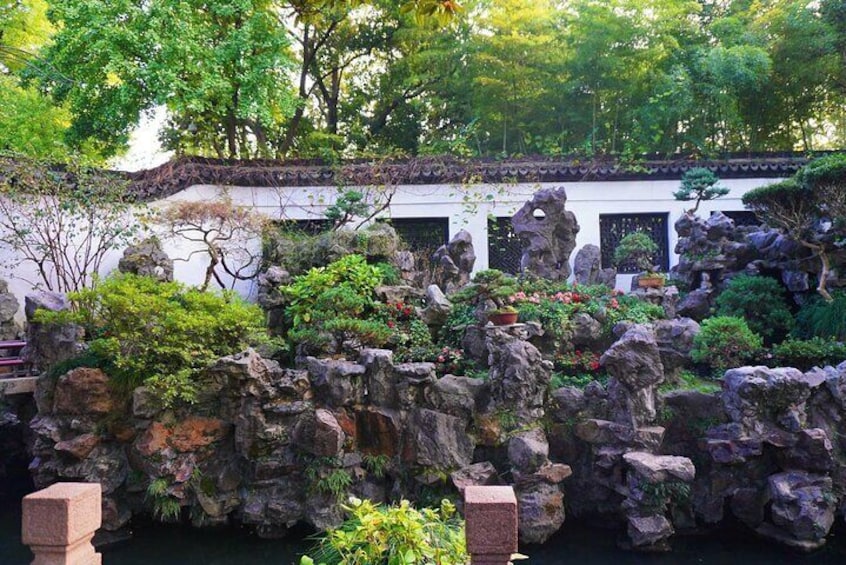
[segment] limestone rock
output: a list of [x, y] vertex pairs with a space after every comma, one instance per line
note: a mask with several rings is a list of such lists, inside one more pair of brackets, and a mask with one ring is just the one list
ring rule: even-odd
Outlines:
[[597, 284], [599, 273], [601, 269], [601, 251], [599, 247], [593, 244], [587, 244], [578, 251], [574, 260], [574, 272], [575, 282], [580, 285], [590, 285]]
[[677, 319], [659, 320], [654, 323], [654, 332], [659, 351], [662, 364], [667, 375], [674, 375], [681, 369], [691, 363], [690, 353], [693, 347], [693, 340], [700, 331], [699, 323], [690, 318], [675, 318]]
[[551, 377], [551, 363], [543, 359], [539, 350], [530, 343], [510, 335], [506, 332], [498, 329], [494, 329], [487, 333], [486, 343], [489, 354], [489, 380], [492, 398], [495, 402], [515, 412], [519, 419], [529, 422], [534, 420], [541, 411]]
[[617, 421], [630, 423], [634, 429], [647, 425], [655, 419], [655, 387], [665, 379], [658, 347], [653, 334], [647, 327], [634, 325], [600, 357], [600, 362], [612, 378], [609, 384], [609, 394], [619, 405], [617, 412]]
[[450, 477], [453, 484], [462, 495], [466, 486], [481, 486], [496, 485], [500, 484], [499, 477], [496, 469], [492, 463], [486, 461], [467, 466], [451, 473]]
[[526, 473], [531, 473], [535, 472], [548, 461], [549, 451], [549, 443], [542, 429], [538, 428], [534, 428], [529, 430], [515, 433], [511, 437], [508, 443], [508, 455], [509, 461], [516, 470]]
[[108, 376], [99, 369], [81, 367], [70, 371], [58, 379], [54, 393], [53, 413], [62, 415], [107, 414], [114, 409], [115, 403]]
[[53, 448], [58, 452], [67, 454], [77, 459], [85, 459], [100, 442], [99, 438], [96, 434], [87, 433], [65, 441], [57, 442]]
[[554, 485], [544, 481], [528, 481], [524, 484], [518, 483], [515, 487], [515, 493], [517, 498], [519, 519], [518, 528], [520, 540], [524, 543], [543, 543], [559, 530], [565, 520], [564, 497], [562, 492], [558, 485]]
[[418, 409], [413, 412], [409, 431], [412, 453], [411, 462], [424, 466], [435, 467], [441, 469], [451, 469], [465, 467], [472, 462], [474, 445], [466, 432], [465, 424], [456, 417], [426, 409]]
[[645, 480], [654, 484], [675, 480], [679, 480], [688, 483], [692, 482], [695, 476], [695, 467], [688, 457], [655, 455], [643, 452], [630, 452], [623, 455], [623, 459], [632, 469], [636, 473]]
[[432, 326], [439, 325], [443, 325], [452, 309], [452, 305], [438, 286], [434, 284], [428, 286], [426, 290], [426, 307], [419, 311], [422, 320], [428, 325]]
[[628, 516], [627, 533], [633, 547], [638, 548], [642, 548], [655, 545], [665, 540], [674, 534], [674, 530], [672, 525], [666, 517], [659, 514], [644, 516], [633, 515]]
[[441, 277], [434, 282], [448, 293], [450, 293], [464, 286], [469, 282], [476, 258], [471, 235], [465, 230], [460, 230], [448, 243], [436, 250], [432, 257], [433, 264], [439, 266], [442, 272]]
[[317, 401], [325, 403], [332, 407], [348, 406], [361, 403], [364, 394], [363, 377], [365, 373], [365, 367], [359, 364], [344, 360], [320, 359], [309, 357], [306, 362]]
[[772, 501], [771, 512], [772, 525], [776, 528], [760, 527], [758, 533], [803, 550], [815, 549], [825, 544], [825, 538], [834, 522], [836, 505], [831, 478], [800, 471], [790, 471], [769, 476], [768, 491]]
[[173, 281], [174, 262], [163, 249], [158, 238], [153, 237], [142, 241], [135, 245], [126, 248], [118, 264], [118, 270], [122, 273], [129, 273], [141, 276], [150, 277], [162, 282], [169, 282]]
[[539, 190], [512, 218], [513, 231], [521, 240], [523, 247], [523, 254], [521, 260], [521, 272], [530, 272], [540, 277], [555, 280], [566, 280], [570, 274], [569, 257], [575, 247], [576, 236], [580, 229], [574, 214], [565, 209], [567, 197], [564, 188]]
[[489, 394], [487, 382], [478, 379], [460, 376], [446, 375], [438, 380], [425, 390], [424, 394], [428, 405], [435, 410], [459, 417], [466, 421], [470, 420], [477, 411], [481, 411], [486, 405]]

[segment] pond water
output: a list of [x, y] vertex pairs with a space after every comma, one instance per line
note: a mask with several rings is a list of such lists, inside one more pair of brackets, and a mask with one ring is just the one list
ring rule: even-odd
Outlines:
[[[644, 554], [628, 552], [617, 548], [615, 532], [578, 526], [567, 523], [559, 534], [544, 546], [527, 546], [520, 549], [531, 558], [517, 563], [541, 565], [674, 565], [687, 564], [720, 565], [830, 565], [846, 563], [846, 528], [836, 531], [826, 547], [810, 555], [798, 554], [767, 541], [758, 538], [739, 528], [705, 536], [679, 537], [673, 540], [673, 552], [664, 554]], [[135, 527], [133, 539], [102, 550], [104, 565], [285, 565], [298, 563], [299, 555], [308, 549], [310, 542], [306, 539], [260, 540], [243, 529], [212, 530], [196, 530], [191, 528], [145, 524]], [[26, 565], [33, 559], [27, 548], [20, 543], [20, 506], [13, 503], [0, 505], [0, 565]]]

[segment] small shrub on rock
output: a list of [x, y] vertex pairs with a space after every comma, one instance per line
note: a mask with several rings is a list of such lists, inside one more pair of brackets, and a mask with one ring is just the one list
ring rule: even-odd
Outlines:
[[716, 315], [741, 317], [746, 321], [750, 329], [761, 336], [767, 344], [778, 342], [791, 331], [794, 323], [793, 317], [788, 307], [784, 287], [773, 278], [742, 275], [731, 280], [716, 301]]
[[291, 325], [287, 336], [296, 344], [304, 344], [317, 352], [332, 351], [367, 346], [382, 346], [391, 338], [392, 331], [384, 321], [378, 318], [378, 309], [374, 294], [375, 289], [382, 281], [381, 271], [377, 267], [367, 264], [365, 258], [359, 255], [349, 255], [324, 267], [312, 269], [302, 275], [295, 277], [292, 283], [281, 288], [282, 293], [290, 300], [286, 313]]
[[236, 353], [248, 346], [266, 342], [263, 315], [259, 307], [245, 302], [232, 292], [225, 292], [220, 294], [188, 289], [176, 282], [162, 283], [151, 278], [121, 273], [106, 279], [96, 287], [68, 294], [78, 310], [74, 312], [39, 313], [38, 320], [44, 322], [75, 321], [85, 328], [89, 349], [86, 355], [106, 370], [119, 389], [129, 391], [145, 383], [158, 394], [166, 406], [181, 401], [190, 403], [196, 394], [195, 381], [198, 374], [220, 357]]
[[716, 316], [704, 320], [701, 325], [701, 331], [694, 339], [691, 355], [694, 362], [708, 364], [716, 375], [720, 375], [730, 368], [741, 366], [752, 360], [761, 352], [763, 345], [762, 337], [753, 332], [742, 318], [727, 316]]
[[846, 360], [846, 344], [832, 340], [815, 337], [808, 340], [789, 339], [773, 347], [773, 361], [776, 366], [785, 366], [794, 367], [802, 371], [806, 371], [816, 366], [836, 365]]

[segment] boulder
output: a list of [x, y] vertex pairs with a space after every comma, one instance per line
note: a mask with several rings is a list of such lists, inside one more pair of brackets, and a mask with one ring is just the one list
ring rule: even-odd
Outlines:
[[686, 457], [658, 455], [642, 452], [630, 452], [623, 455], [623, 459], [636, 474], [646, 481], [653, 484], [676, 480], [688, 483], [692, 482], [695, 476], [695, 468], [691, 460]]
[[501, 483], [496, 469], [492, 463], [486, 461], [467, 466], [451, 473], [450, 478], [453, 484], [462, 495], [466, 486], [482, 486], [497, 485]]
[[45, 310], [51, 312], [61, 312], [70, 310], [71, 305], [68, 299], [63, 294], [52, 292], [39, 292], [25, 297], [25, 311], [27, 322], [27, 345], [21, 353], [23, 358], [31, 363], [44, 374], [52, 367], [61, 362], [78, 356], [82, 350], [83, 329], [79, 326], [71, 323], [53, 324], [44, 324], [33, 321], [36, 310]]
[[446, 375], [438, 380], [425, 390], [424, 395], [428, 406], [435, 410], [459, 417], [466, 421], [470, 420], [477, 411], [483, 411], [489, 395], [488, 385], [484, 380], [460, 376]]
[[489, 352], [489, 380], [492, 399], [495, 403], [514, 411], [521, 423], [534, 422], [541, 412], [550, 382], [552, 365], [549, 361], [544, 360], [539, 350], [533, 345], [494, 327], [487, 332], [486, 345]]
[[96, 435], [91, 433], [86, 433], [69, 440], [57, 442], [54, 447], [57, 452], [67, 454], [77, 459], [81, 460], [86, 458], [100, 442], [100, 438]]
[[436, 326], [443, 325], [452, 309], [452, 304], [446, 297], [438, 285], [432, 284], [427, 287], [426, 294], [426, 307], [420, 310], [419, 314], [422, 320], [429, 326]]
[[526, 543], [544, 543], [563, 525], [565, 518], [564, 497], [560, 487], [541, 480], [528, 480], [524, 482], [519, 482], [514, 486], [518, 504], [518, 531], [521, 542]]
[[114, 396], [109, 383], [109, 377], [99, 369], [81, 367], [70, 371], [59, 378], [55, 386], [54, 395], [53, 413], [61, 415], [104, 415], [110, 413], [116, 406]]
[[590, 285], [597, 284], [599, 273], [601, 269], [601, 251], [599, 247], [593, 244], [586, 244], [577, 253], [574, 260], [573, 270], [575, 283], [581, 285]]
[[318, 457], [335, 457], [340, 453], [344, 445], [345, 434], [333, 413], [325, 409], [318, 409], [311, 413], [306, 413], [300, 416], [294, 430], [294, 440], [297, 448]]
[[699, 323], [690, 318], [677, 318], [665, 320], [659, 320], [654, 323], [654, 333], [662, 364], [667, 376], [676, 375], [683, 368], [690, 365], [691, 361], [690, 353], [693, 347], [693, 340], [700, 331]]
[[410, 453], [409, 462], [426, 467], [434, 467], [440, 469], [454, 469], [468, 466], [472, 461], [474, 445], [466, 431], [466, 426], [462, 420], [450, 415], [426, 409], [415, 409], [410, 419], [408, 432]]
[[432, 264], [440, 268], [441, 274], [434, 283], [449, 294], [468, 284], [476, 259], [471, 234], [465, 230], [460, 230], [449, 242], [436, 250], [432, 257]]
[[540, 190], [512, 217], [513, 232], [522, 241], [523, 253], [521, 260], [521, 272], [530, 272], [542, 278], [554, 280], [566, 280], [570, 274], [569, 257], [575, 247], [576, 236], [580, 229], [574, 214], [565, 209], [567, 197], [564, 188]]
[[364, 377], [366, 370], [364, 366], [350, 361], [330, 359], [319, 359], [312, 357], [307, 357], [306, 362], [316, 400], [331, 407], [338, 407], [349, 406], [362, 403], [364, 395]]
[[382, 406], [395, 409], [398, 403], [397, 380], [393, 370], [393, 352], [389, 350], [377, 349], [363, 349], [360, 353], [359, 362], [365, 369], [364, 378], [368, 403], [375, 406]]
[[672, 525], [666, 517], [660, 514], [656, 514], [647, 516], [631, 515], [627, 519], [627, 532], [629, 540], [634, 548], [646, 548], [650, 546], [654, 546], [672, 536], [674, 532]]
[[824, 545], [826, 537], [835, 520], [836, 501], [831, 478], [802, 471], [788, 471], [770, 476], [768, 480], [768, 491], [771, 501], [771, 516], [772, 524], [765, 524], [758, 528], [758, 533], [799, 549], [810, 551]]
[[763, 436], [780, 431], [797, 432], [803, 428], [806, 420], [805, 402], [810, 396], [812, 382], [816, 387], [822, 384], [821, 379], [806, 378], [804, 374], [793, 368], [770, 368], [762, 366], [731, 369], [724, 375], [722, 399], [725, 411], [732, 421], [739, 423], [747, 430]]
[[135, 245], [126, 248], [118, 264], [118, 270], [122, 273], [129, 273], [141, 276], [150, 277], [162, 282], [169, 282], [173, 281], [174, 262], [163, 249], [159, 238], [153, 237], [144, 240]]
[[600, 364], [605, 367], [612, 379], [609, 383], [609, 395], [618, 404], [616, 417], [619, 422], [630, 423], [633, 428], [639, 428], [655, 420], [655, 387], [664, 380], [664, 372], [659, 350], [653, 334], [646, 326], [634, 325], [600, 357]]
[[549, 443], [542, 429], [534, 428], [529, 430], [514, 433], [509, 440], [507, 449], [509, 462], [517, 471], [525, 473], [534, 473], [543, 465], [548, 462], [549, 450]]

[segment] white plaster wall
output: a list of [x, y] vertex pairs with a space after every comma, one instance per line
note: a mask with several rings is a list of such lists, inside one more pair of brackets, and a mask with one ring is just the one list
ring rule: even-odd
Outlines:
[[[677, 238], [672, 226], [691, 203], [674, 201], [672, 194], [679, 186], [678, 180], [644, 180], [565, 183], [537, 183], [459, 186], [451, 185], [411, 185], [398, 187], [387, 215], [397, 218], [449, 217], [450, 238], [462, 228], [471, 233], [475, 246], [477, 271], [488, 267], [487, 220], [489, 216], [512, 216], [538, 189], [564, 186], [568, 196], [567, 209], [574, 213], [580, 226], [576, 250], [588, 243], [600, 244], [599, 214], [624, 213], [668, 213], [670, 265], [675, 265], [679, 258], [673, 253]], [[252, 206], [269, 217], [276, 219], [319, 219], [338, 193], [336, 187], [278, 188], [221, 187], [206, 185], [196, 185], [151, 206], [161, 207], [178, 200], [213, 200], [228, 194], [236, 204]], [[203, 280], [205, 265], [201, 254], [185, 261], [196, 248], [183, 241], [165, 240], [165, 250], [175, 260], [175, 278], [187, 284], [199, 284]], [[717, 200], [702, 203], [698, 213], [706, 217], [712, 210], [735, 211], [744, 209], [741, 200], [742, 195], [753, 188], [775, 182], [780, 179], [723, 179], [720, 183], [730, 189], [729, 194]], [[11, 290], [23, 305], [23, 297], [32, 291], [32, 285], [23, 279], [35, 280], [35, 270], [4, 250], [1, 261], [12, 266], [4, 275], [9, 281]], [[103, 263], [102, 276], [115, 269], [122, 251], [112, 253]], [[239, 281], [234, 288], [247, 297], [255, 295], [253, 282]], [[631, 276], [621, 275], [618, 279], [618, 287], [627, 290]]]

